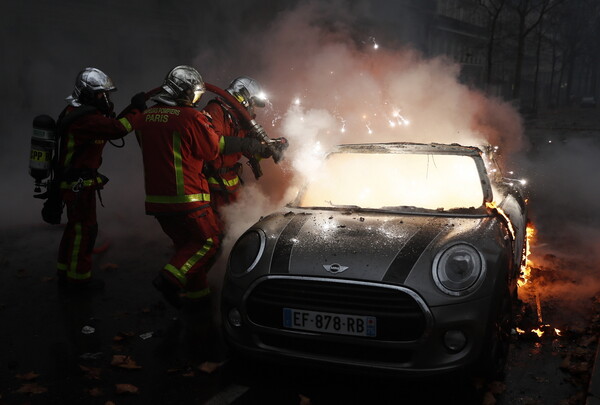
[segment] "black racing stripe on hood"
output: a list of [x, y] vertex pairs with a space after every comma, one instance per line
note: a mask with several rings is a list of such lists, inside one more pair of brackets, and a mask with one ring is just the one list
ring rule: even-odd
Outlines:
[[403, 284], [413, 268], [418, 259], [431, 243], [444, 228], [444, 222], [433, 219], [425, 226], [418, 230], [404, 246], [393, 261], [385, 275], [383, 281], [394, 283]]
[[276, 273], [289, 273], [290, 260], [292, 249], [294, 245], [293, 239], [298, 235], [302, 227], [310, 215], [295, 215], [284, 229], [279, 237], [274, 250], [274, 254], [271, 267], [271, 272]]

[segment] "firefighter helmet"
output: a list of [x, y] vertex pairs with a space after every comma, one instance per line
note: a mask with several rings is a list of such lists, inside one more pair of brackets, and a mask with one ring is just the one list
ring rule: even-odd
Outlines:
[[162, 86], [163, 91], [152, 99], [172, 106], [179, 105], [183, 105], [195, 107], [205, 91], [205, 85], [201, 76], [197, 70], [190, 66], [181, 65], [172, 69], [167, 75]]
[[78, 73], [75, 82], [75, 86], [71, 95], [65, 99], [72, 105], [78, 107], [84, 104], [89, 105], [94, 105], [104, 112], [108, 109], [112, 109], [112, 104], [109, 99], [108, 93], [117, 90], [110, 77], [99, 69], [91, 67], [88, 67]]
[[253, 107], [264, 107], [265, 105], [266, 97], [259, 82], [247, 76], [240, 76], [232, 81], [226, 90], [236, 98], [251, 113], [253, 112]]

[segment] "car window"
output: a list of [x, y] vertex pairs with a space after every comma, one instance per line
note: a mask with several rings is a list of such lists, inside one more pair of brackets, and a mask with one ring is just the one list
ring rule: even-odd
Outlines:
[[474, 159], [470, 156], [396, 153], [333, 153], [325, 160], [317, 176], [309, 181], [298, 200], [300, 207], [352, 207], [368, 209], [398, 209], [404, 207], [416, 207], [431, 210], [448, 210], [464, 208], [478, 208], [482, 206], [484, 197], [481, 181]]

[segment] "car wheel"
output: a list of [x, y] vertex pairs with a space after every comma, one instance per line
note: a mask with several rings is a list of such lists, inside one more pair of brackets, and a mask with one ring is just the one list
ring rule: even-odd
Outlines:
[[507, 290], [503, 296], [501, 303], [497, 307], [495, 315], [492, 319], [484, 342], [483, 349], [479, 362], [478, 373], [490, 380], [503, 380], [505, 368], [508, 357], [510, 342], [511, 331], [513, 324], [513, 315], [511, 294]]

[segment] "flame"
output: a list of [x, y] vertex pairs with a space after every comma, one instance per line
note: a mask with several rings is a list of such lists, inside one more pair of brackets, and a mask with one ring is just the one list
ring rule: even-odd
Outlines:
[[554, 328], [554, 331], [557, 336], [562, 336], [562, 331], [560, 329], [556, 328]]
[[530, 258], [531, 250], [530, 251], [531, 244], [534, 239], [535, 233], [535, 229], [532, 224], [528, 224], [526, 231], [526, 237], [524, 249], [524, 261], [521, 267], [521, 271], [520, 278], [518, 281], [518, 286], [520, 287], [526, 284], [530, 281], [531, 270], [533, 263]]
[[516, 330], [518, 334], [524, 334], [525, 332], [525, 330], [521, 329], [518, 327], [516, 327]]
[[532, 329], [531, 332], [536, 333], [538, 337], [542, 337], [542, 336], [545, 332], [538, 328], [539, 329]]
[[515, 231], [513, 226], [512, 223], [507, 215], [502, 209], [498, 207], [497, 203], [492, 201], [493, 202], [486, 202], [486, 207], [490, 209], [495, 210], [505, 219], [510, 232], [513, 240], [515, 239]]

